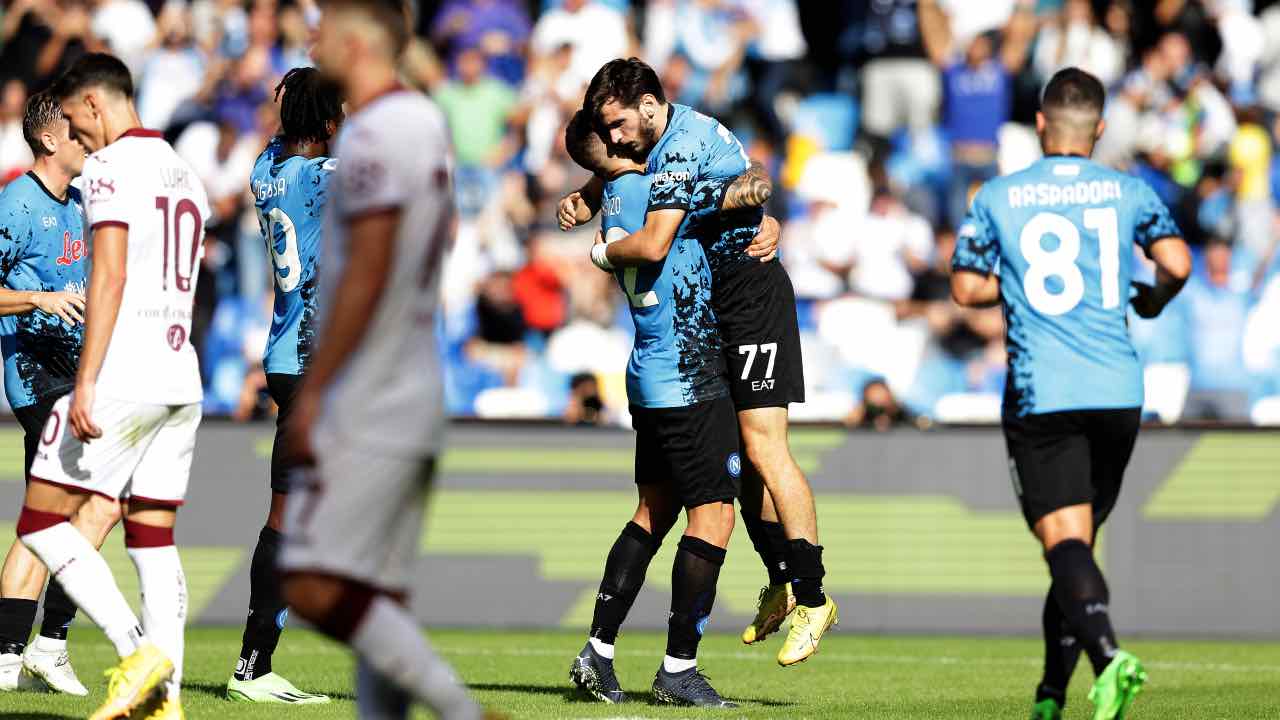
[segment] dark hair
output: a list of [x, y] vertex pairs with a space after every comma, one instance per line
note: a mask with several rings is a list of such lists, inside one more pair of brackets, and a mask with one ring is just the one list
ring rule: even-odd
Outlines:
[[274, 97], [280, 104], [281, 132], [287, 140], [325, 142], [331, 137], [331, 123], [335, 124], [342, 118], [342, 101], [340, 89], [337, 84], [324, 78], [315, 68], [299, 67], [288, 71], [276, 87]]
[[45, 90], [31, 96], [27, 101], [22, 124], [23, 136], [35, 157], [45, 156], [50, 154], [41, 141], [39, 135], [63, 117], [59, 100]]
[[351, 8], [363, 11], [386, 31], [391, 39], [394, 55], [398, 57], [404, 50], [409, 40], [409, 28], [412, 24], [410, 10], [405, 0], [320, 0], [321, 6]]
[[651, 94], [660, 102], [666, 103], [665, 94], [657, 74], [650, 66], [637, 58], [632, 57], [628, 59], [617, 59], [609, 61], [598, 70], [588, 86], [584, 100], [584, 109], [590, 110], [593, 115], [598, 115], [602, 107], [610, 101], [616, 101], [625, 107], [637, 107], [643, 94]]
[[123, 62], [114, 56], [106, 53], [89, 53], [78, 58], [49, 89], [50, 93], [59, 100], [65, 99], [89, 87], [98, 86], [117, 92], [130, 99], [134, 97], [134, 85], [130, 72]]
[[1091, 111], [1101, 116], [1105, 103], [1105, 90], [1101, 82], [1093, 75], [1074, 66], [1058, 71], [1048, 83], [1043, 93], [1041, 105], [1043, 111], [1066, 109]]
[[599, 149], [595, 145], [603, 145], [596, 132], [590, 113], [580, 109], [573, 116], [566, 127], [564, 140], [567, 152], [572, 160], [581, 167], [594, 173], [599, 172]]

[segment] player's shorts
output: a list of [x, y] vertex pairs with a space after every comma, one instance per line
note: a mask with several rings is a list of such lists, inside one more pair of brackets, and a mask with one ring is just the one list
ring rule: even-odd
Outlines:
[[284, 529], [285, 542], [279, 565], [284, 572], [310, 572], [353, 580], [393, 594], [407, 593], [420, 544], [426, 499], [434, 473], [434, 459], [427, 457], [399, 457], [345, 443], [316, 441], [316, 466], [300, 467], [293, 472], [291, 493], [286, 506]]
[[686, 509], [713, 502], [731, 502], [739, 496], [742, 464], [738, 443], [738, 424], [733, 404], [728, 396], [718, 398], [679, 408], [657, 408], [631, 407], [632, 422], [636, 433], [635, 482], [639, 485], [667, 483]]
[[713, 290], [713, 304], [724, 349], [731, 395], [737, 411], [763, 407], [786, 407], [791, 403], [803, 403], [805, 399], [802, 355], [794, 289], [785, 268], [777, 261], [745, 265], [719, 281]]
[[56, 394], [51, 394], [37, 400], [32, 404], [19, 408], [14, 408], [12, 412], [24, 431], [24, 480], [29, 475], [43, 429], [52, 409], [62, 395]]
[[1139, 430], [1141, 415], [1140, 407], [1119, 409], [1077, 410], [1028, 415], [1020, 418], [1008, 412], [1003, 422], [1012, 482], [1028, 526], [1032, 528], [1043, 517], [1061, 508], [1088, 503], [1092, 505], [1095, 528], [1101, 526], [1114, 507], [1119, 495], [1125, 470], [1130, 459]]
[[97, 397], [92, 408], [92, 420], [102, 431], [102, 436], [83, 444], [69, 428], [68, 413], [72, 395], [68, 393], [56, 402], [45, 425], [30, 474], [31, 480], [94, 493], [112, 499], [131, 498], [161, 505], [177, 506], [183, 504], [188, 485], [197, 430], [202, 416], [201, 404], [171, 405], [146, 404], [111, 398]]
[[270, 373], [266, 375], [268, 392], [278, 409], [276, 420], [276, 430], [273, 443], [270, 472], [270, 486], [273, 493], [288, 494], [290, 471], [294, 465], [287, 447], [287, 438], [286, 425], [292, 413], [294, 400], [303, 380], [303, 376], [280, 373]]

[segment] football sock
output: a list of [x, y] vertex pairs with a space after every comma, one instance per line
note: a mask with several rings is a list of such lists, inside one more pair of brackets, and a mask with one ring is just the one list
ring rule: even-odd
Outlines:
[[402, 720], [408, 717], [411, 703], [411, 696], [379, 673], [364, 660], [360, 659], [357, 664], [356, 677], [356, 695], [357, 717], [363, 720]]
[[62, 586], [68, 595], [107, 636], [121, 658], [133, 653], [143, 642], [143, 633], [139, 622], [120, 591], [104, 559], [88, 540], [63, 517], [24, 507], [19, 518], [18, 533], [23, 542], [51, 570], [51, 574]]
[[41, 625], [40, 635], [44, 637], [59, 640], [65, 640], [77, 609], [75, 605], [62, 587], [56, 580], [50, 579], [46, 586], [43, 607], [43, 617]]
[[36, 600], [13, 598], [0, 599], [0, 654], [21, 654], [25, 648], [37, 613], [38, 604]]
[[697, 666], [696, 658], [676, 658], [669, 655], [665, 655], [663, 661], [663, 670], [668, 673], [673, 674], [682, 672]]
[[648, 566], [657, 549], [652, 535], [634, 522], [627, 522], [608, 554], [603, 575], [596, 598], [590, 636], [609, 645], [614, 645], [619, 630], [634, 602], [644, 582]]
[[1101, 674], [1118, 649], [1108, 612], [1109, 592], [1104, 578], [1095, 561], [1091, 548], [1083, 541], [1071, 539], [1059, 543], [1045, 555], [1050, 568], [1053, 594], [1074, 636], [1080, 641], [1092, 664], [1096, 674]]
[[277, 572], [276, 562], [282, 541], [281, 533], [265, 525], [260, 533], [251, 564], [249, 612], [242, 638], [242, 646], [235, 672], [236, 679], [246, 681], [272, 673], [272, 656], [280, 638], [287, 616], [287, 609], [282, 597], [281, 581]]
[[727, 552], [699, 538], [686, 535], [680, 539], [672, 571], [672, 595], [666, 655], [676, 659], [695, 660], [698, 646], [715, 600], [718, 576]]
[[797, 604], [813, 608], [822, 607], [827, 603], [822, 583], [825, 572], [821, 558], [823, 547], [814, 545], [803, 539], [793, 539], [788, 541], [788, 562], [792, 577], [792, 588]]
[[1046, 597], [1042, 617], [1042, 623], [1045, 651], [1044, 675], [1036, 691], [1035, 701], [1039, 702], [1045, 699], [1054, 699], [1061, 707], [1066, 705], [1066, 691], [1080, 656], [1081, 650], [1080, 644], [1071, 632], [1054, 596], [1052, 586]]
[[608, 660], [613, 660], [615, 655], [615, 644], [607, 643], [595, 637], [590, 637], [588, 642], [597, 654]]
[[434, 653], [413, 616], [408, 611], [385, 596], [379, 595], [371, 600], [363, 617], [351, 636], [349, 643], [369, 669], [405, 691], [434, 711], [439, 717], [462, 720], [480, 719], [481, 710], [457, 679], [448, 664]]
[[766, 521], [747, 512], [742, 513], [743, 523], [754, 548], [766, 569], [769, 585], [780, 585], [790, 581], [786, 559], [788, 550], [786, 538], [781, 523]]
[[176, 698], [181, 681], [184, 655], [184, 631], [188, 605], [187, 586], [179, 555], [173, 541], [173, 529], [148, 525], [124, 519], [127, 551], [138, 573], [142, 600], [143, 626], [148, 637], [173, 662], [174, 674], [166, 687], [170, 698]]

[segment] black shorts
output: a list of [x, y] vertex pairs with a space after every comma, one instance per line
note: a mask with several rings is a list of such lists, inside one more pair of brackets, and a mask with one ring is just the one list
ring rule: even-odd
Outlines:
[[1032, 528], [1043, 517], [1064, 507], [1088, 503], [1092, 505], [1095, 529], [1100, 527], [1115, 506], [1139, 430], [1141, 408], [1077, 410], [1028, 415], [1021, 418], [1008, 413], [1002, 422], [1009, 456], [1011, 478], [1028, 526]]
[[794, 290], [788, 274], [779, 261], [744, 265], [713, 288], [713, 303], [723, 344], [731, 395], [738, 411], [763, 407], [786, 407], [791, 403], [803, 403], [805, 399], [802, 356]]
[[272, 492], [286, 494], [290, 491], [288, 479], [290, 472], [298, 464], [291, 461], [291, 454], [286, 446], [286, 424], [291, 414], [294, 400], [304, 377], [300, 375], [271, 373], [266, 375], [268, 392], [278, 408], [276, 433], [274, 438], [271, 461], [270, 482]]
[[42, 433], [53, 407], [65, 393], [58, 393], [37, 400], [32, 404], [24, 407], [13, 409], [12, 412], [24, 431], [24, 479], [28, 477]]
[[739, 495], [742, 464], [738, 449], [738, 424], [732, 401], [726, 396], [679, 408], [657, 408], [631, 407], [632, 421], [636, 433], [635, 482], [639, 485], [668, 483], [673, 493], [687, 509], [712, 502], [732, 502]]

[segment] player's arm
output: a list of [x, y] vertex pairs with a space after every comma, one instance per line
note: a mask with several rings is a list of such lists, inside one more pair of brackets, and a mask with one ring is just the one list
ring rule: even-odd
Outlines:
[[1139, 316], [1145, 318], [1155, 318], [1179, 292], [1185, 284], [1191, 272], [1192, 266], [1191, 254], [1187, 244], [1181, 237], [1165, 237], [1152, 242], [1148, 248], [1148, 253], [1156, 266], [1156, 281], [1154, 285], [1136, 282], [1132, 283], [1135, 294], [1130, 302]]
[[611, 271], [617, 267], [637, 266], [664, 260], [674, 240], [677, 231], [686, 214], [685, 210], [676, 208], [665, 208], [648, 211], [643, 229], [614, 242], [595, 245], [592, 250], [592, 261], [603, 270]]
[[987, 210], [984, 187], [973, 200], [969, 213], [957, 234], [957, 240], [952, 259], [951, 291], [954, 301], [963, 307], [979, 308], [994, 306], [1001, 301], [999, 276], [996, 272], [998, 266], [1000, 249], [994, 226]]
[[84, 321], [85, 298], [77, 293], [62, 291], [22, 291], [0, 288], [0, 316], [22, 315], [37, 310], [56, 316], [71, 326]]
[[940, 6], [937, 0], [921, 0], [918, 5], [918, 21], [923, 45], [929, 60], [939, 67], [945, 67], [950, 59], [952, 43], [952, 34], [950, 21], [945, 12]]
[[600, 206], [604, 181], [594, 174], [580, 189], [569, 194], [562, 198], [558, 206], [557, 217], [561, 231], [565, 231], [589, 222], [599, 210]]
[[731, 210], [764, 206], [771, 197], [773, 188], [771, 179], [763, 164], [758, 161], [752, 161], [747, 171], [736, 178], [726, 190], [721, 205], [722, 210]]
[[70, 423], [77, 437], [85, 441], [102, 436], [101, 429], [93, 423], [90, 414], [96, 389], [96, 384], [118, 316], [126, 281], [128, 228], [120, 223], [98, 225], [93, 231], [92, 265], [89, 283], [84, 336], [70, 417]]
[[953, 271], [951, 278], [951, 288], [952, 296], [956, 303], [964, 307], [979, 308], [991, 307], [1000, 303], [999, 277], [993, 274], [982, 274], [972, 270], [962, 269]]

